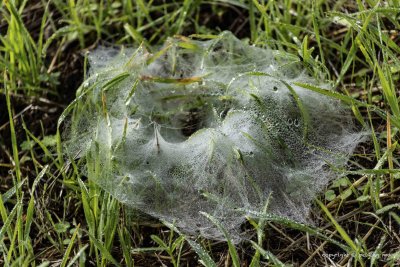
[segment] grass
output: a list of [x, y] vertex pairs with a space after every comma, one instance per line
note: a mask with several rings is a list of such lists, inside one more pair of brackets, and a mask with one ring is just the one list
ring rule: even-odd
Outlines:
[[[170, 1], [152, 1], [36, 0], [32, 1], [0, 0], [0, 7], [0, 266], [152, 266], [164, 264], [168, 266], [258, 266], [262, 265], [283, 266], [292, 264], [296, 266], [396, 266], [400, 263], [399, 170], [400, 151], [398, 142], [400, 126], [399, 88], [400, 64], [400, 2], [396, 0], [335, 1], [325, 0], [302, 1], [290, 0], [273, 1], [255, 0], [202, 1], [198, 0]], [[59, 155], [60, 143], [56, 125], [62, 110], [73, 100], [75, 92], [84, 77], [84, 53], [100, 43], [152, 46], [163, 42], [168, 36], [194, 34], [198, 36], [215, 34], [222, 30], [229, 30], [252, 43], [290, 52], [302, 61], [311, 74], [331, 80], [337, 88], [337, 92], [328, 92], [307, 84], [298, 85], [340, 100], [351, 106], [356, 119], [371, 130], [371, 139], [359, 147], [349, 163], [346, 177], [333, 182], [316, 202], [313, 215], [318, 227], [311, 227], [264, 214], [259, 221], [250, 220], [245, 227], [254, 233], [254, 239], [236, 246], [231, 242], [226, 243], [198, 238], [194, 240], [184, 235], [171, 225], [151, 220], [124, 207], [80, 173], [75, 162], [66, 161]], [[219, 227], [219, 223], [211, 215], [205, 215]]]

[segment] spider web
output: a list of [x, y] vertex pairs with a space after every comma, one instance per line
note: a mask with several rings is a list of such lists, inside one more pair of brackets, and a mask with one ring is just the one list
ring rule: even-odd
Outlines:
[[249, 211], [260, 211], [269, 198], [268, 213], [311, 224], [309, 217], [310, 205], [316, 194], [332, 179], [341, 175], [332, 169], [342, 169], [356, 146], [366, 134], [356, 130], [350, 110], [338, 101], [295, 85], [296, 81], [310, 83], [329, 90], [328, 84], [321, 84], [306, 74], [296, 57], [282, 52], [251, 46], [242, 42], [227, 31], [207, 42], [172, 37], [153, 55], [141, 47], [133, 49], [98, 48], [89, 55], [89, 79], [81, 86], [70, 120], [70, 125], [65, 132], [65, 149], [69, 155], [78, 155], [85, 158], [84, 172], [105, 190], [124, 203], [148, 214], [173, 223], [189, 234], [200, 234], [208, 238], [222, 239], [222, 235], [215, 225], [199, 213], [205, 212], [217, 218], [226, 230], [236, 237], [241, 237], [240, 227]]

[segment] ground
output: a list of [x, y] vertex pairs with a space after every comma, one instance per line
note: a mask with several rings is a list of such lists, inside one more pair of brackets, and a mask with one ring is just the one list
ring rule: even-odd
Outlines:
[[[0, 254], [0, 266], [202, 266], [346, 266], [398, 266], [400, 262], [400, 201], [399, 164], [400, 152], [398, 143], [400, 124], [399, 91], [400, 61], [400, 3], [396, 0], [335, 1], [327, 0], [300, 1], [294, 0], [268, 1], [246, 0], [212, 1], [192, 0], [176, 1], [154, 1], [34, 0], [30, 1], [2, 0], [0, 6]], [[328, 95], [351, 106], [356, 122], [369, 131], [369, 139], [358, 146], [348, 165], [348, 175], [331, 183], [315, 201], [312, 216], [316, 223], [316, 227], [307, 227], [290, 221], [272, 220], [254, 222], [266, 237], [258, 239], [254, 224], [248, 223], [242, 227], [253, 234], [252, 242], [248, 240], [237, 245], [200, 238], [189, 239], [156, 220], [126, 208], [101, 190], [64, 159], [61, 152], [57, 124], [60, 114], [75, 97], [76, 90], [83, 81], [85, 68], [85, 53], [100, 45], [157, 45], [172, 35], [217, 34], [224, 30], [230, 30], [238, 37], [255, 45], [286, 51], [299, 57], [311, 75], [319, 75], [334, 82], [336, 92]]]

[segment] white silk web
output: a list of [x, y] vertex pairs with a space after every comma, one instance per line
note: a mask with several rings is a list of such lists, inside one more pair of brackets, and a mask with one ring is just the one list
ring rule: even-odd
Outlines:
[[[126, 49], [100, 48], [90, 54], [89, 60], [90, 66], [89, 78], [80, 89], [70, 120], [70, 125], [65, 132], [65, 148], [69, 155], [78, 155], [85, 158], [84, 172], [105, 190], [124, 203], [158, 218], [172, 222], [186, 232], [216, 239], [223, 237], [216, 227], [199, 212], [205, 212], [214, 216], [233, 236], [240, 236], [240, 227], [249, 211], [260, 211], [269, 198], [268, 212], [302, 222], [309, 222], [308, 215], [312, 199], [331, 179], [340, 175], [332, 170], [332, 166], [339, 169], [344, 166], [355, 147], [363, 139], [363, 134], [355, 130], [350, 110], [336, 100], [295, 85], [296, 82], [319, 84], [304, 72], [296, 57], [282, 52], [254, 47], [240, 41], [227, 31], [215, 39], [204, 41], [196, 41], [182, 38], [170, 39], [153, 55], [142, 48]], [[326, 83], [318, 87], [330, 88]]]

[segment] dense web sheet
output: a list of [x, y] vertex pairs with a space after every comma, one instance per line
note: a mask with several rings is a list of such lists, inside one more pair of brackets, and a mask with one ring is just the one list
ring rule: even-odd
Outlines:
[[[153, 216], [173, 223], [185, 232], [212, 238], [221, 238], [220, 232], [201, 212], [212, 214], [233, 236], [240, 237], [240, 227], [249, 211], [261, 211], [269, 198], [268, 212], [302, 222], [309, 222], [308, 215], [312, 199], [331, 179], [340, 175], [331, 170], [343, 167], [357, 144], [361, 141], [363, 135], [355, 130], [350, 111], [337, 101], [295, 85], [294, 82], [317, 83], [303, 72], [296, 57], [277, 51], [250, 46], [235, 38], [231, 33], [227, 32], [209, 41], [196, 41], [183, 38], [168, 39], [158, 51], [152, 54], [142, 48], [128, 49], [99, 48], [89, 55], [90, 71], [89, 78], [79, 90], [64, 143], [68, 155], [86, 158], [84, 170], [90, 178], [122, 202]], [[327, 84], [318, 84], [319, 87], [328, 88]]]

